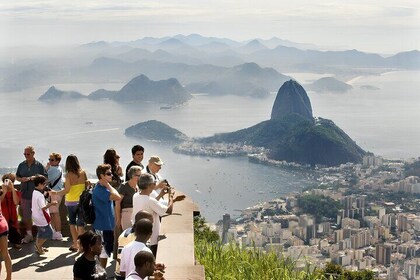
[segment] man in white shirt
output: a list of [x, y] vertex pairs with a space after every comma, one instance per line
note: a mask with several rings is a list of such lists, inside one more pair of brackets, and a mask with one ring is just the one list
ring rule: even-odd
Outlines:
[[128, 274], [126, 280], [144, 280], [149, 279], [149, 276], [153, 276], [155, 280], [165, 280], [161, 271], [155, 269], [155, 257], [151, 253], [144, 251], [140, 251], [134, 256], [135, 269]]
[[128, 244], [123, 248], [121, 253], [120, 270], [120, 274], [123, 278], [131, 271], [135, 270], [134, 258], [136, 254], [140, 251], [145, 251], [152, 252], [146, 245], [147, 240], [149, 239], [152, 234], [153, 225], [151, 221], [147, 219], [141, 219], [135, 223], [135, 231], [136, 239]]
[[[154, 178], [151, 174], [145, 174], [141, 175], [139, 179], [139, 185], [140, 193], [134, 194], [133, 199], [133, 213], [136, 213], [141, 210], [144, 210], [152, 214], [153, 218], [153, 231], [150, 240], [150, 247], [152, 251], [154, 256], [156, 256], [158, 244], [158, 239], [160, 228], [160, 221], [159, 216], [162, 216], [166, 214], [171, 214], [173, 209], [173, 205], [174, 191], [171, 189], [168, 190], [169, 198], [168, 205], [164, 205], [164, 204], [149, 196], [155, 188], [156, 184]], [[134, 221], [134, 215], [131, 220]]]
[[147, 166], [146, 167], [146, 172], [152, 175], [156, 183], [155, 188], [150, 195], [151, 197], [155, 198], [159, 201], [164, 202], [162, 203], [167, 203], [167, 200], [164, 200], [163, 197], [166, 192], [162, 192], [163, 189], [167, 189], [168, 187], [167, 181], [162, 179], [160, 175], [158, 173], [164, 163], [163, 162], [160, 158], [159, 156], [154, 156], [149, 157], [149, 161]]
[[[166, 205], [168, 205], [168, 200], [164, 199], [164, 195], [168, 193], [168, 191], [171, 187], [166, 179], [162, 179], [160, 175], [158, 173], [164, 163], [163, 162], [159, 156], [151, 156], [148, 164], [146, 167], [146, 172], [150, 174], [154, 177], [156, 184], [155, 188], [150, 195], [152, 197]], [[185, 195], [182, 195], [175, 197], [174, 202], [181, 201], [185, 199]]]

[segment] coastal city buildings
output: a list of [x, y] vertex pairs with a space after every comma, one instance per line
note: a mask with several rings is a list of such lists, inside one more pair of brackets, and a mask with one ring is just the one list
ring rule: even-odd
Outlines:
[[223, 216], [223, 222], [218, 224], [219, 231], [224, 243], [229, 242], [236, 242], [244, 247], [255, 247], [268, 252], [274, 252], [280, 257], [289, 257], [296, 261], [298, 267], [304, 268], [308, 263], [313, 267], [322, 267], [328, 262], [338, 264], [349, 270], [357, 270], [368, 269], [373, 271], [378, 279], [420, 279], [420, 178], [409, 174], [409, 162], [389, 161], [368, 154], [363, 160], [363, 164], [347, 164], [336, 167], [315, 167], [316, 173], [319, 182], [318, 186], [253, 206], [243, 210], [240, 216], [234, 218], [227, 214]]

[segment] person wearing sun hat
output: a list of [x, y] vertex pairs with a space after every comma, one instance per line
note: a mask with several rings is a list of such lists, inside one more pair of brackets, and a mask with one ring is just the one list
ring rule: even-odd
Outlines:
[[[171, 187], [166, 179], [162, 179], [160, 175], [158, 173], [164, 163], [159, 156], [154, 155], [154, 156], [150, 156], [149, 163], [146, 167], [146, 172], [150, 174], [154, 177], [156, 185], [155, 190], [154, 189], [150, 195], [150, 196], [161, 202], [166, 205], [168, 205], [168, 199], [165, 199], [164, 196], [165, 194], [169, 194], [169, 189], [170, 191]], [[175, 196], [174, 202], [181, 201], [185, 199], [185, 195], [180, 195], [176, 197]], [[164, 191], [161, 190], [166, 190]]]
[[158, 194], [160, 194], [162, 189], [165, 189], [169, 187], [167, 181], [168, 180], [163, 180], [161, 176], [158, 173], [161, 169], [164, 163], [159, 156], [155, 155], [154, 155], [149, 158], [148, 166], [147, 164], [146, 168], [146, 172], [152, 175], [154, 179], [156, 184], [156, 188], [155, 189], [150, 195], [152, 197], [162, 201], [162, 202], [167, 203], [167, 201], [163, 200], [161, 195]]

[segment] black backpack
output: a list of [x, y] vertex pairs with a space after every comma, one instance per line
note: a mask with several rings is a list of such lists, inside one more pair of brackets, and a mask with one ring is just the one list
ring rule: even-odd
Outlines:
[[94, 223], [95, 219], [95, 213], [92, 199], [92, 195], [93, 187], [91, 186], [85, 189], [80, 196], [79, 201], [78, 210], [79, 208], [79, 213], [80, 217], [82, 217], [85, 223], [85, 224], [89, 224], [91, 225]]

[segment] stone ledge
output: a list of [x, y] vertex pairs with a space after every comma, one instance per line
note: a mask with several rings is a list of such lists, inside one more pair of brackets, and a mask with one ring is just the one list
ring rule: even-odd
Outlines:
[[[193, 218], [198, 212], [198, 208], [188, 196], [184, 201], [174, 203], [173, 215], [163, 217], [161, 227], [161, 234], [164, 234], [165, 238], [160, 241], [157, 254], [157, 261], [166, 264], [165, 277], [167, 279], [183, 279], [204, 280], [205, 276], [204, 267], [200, 265], [195, 265], [194, 239]], [[177, 196], [181, 193], [177, 192]]]

